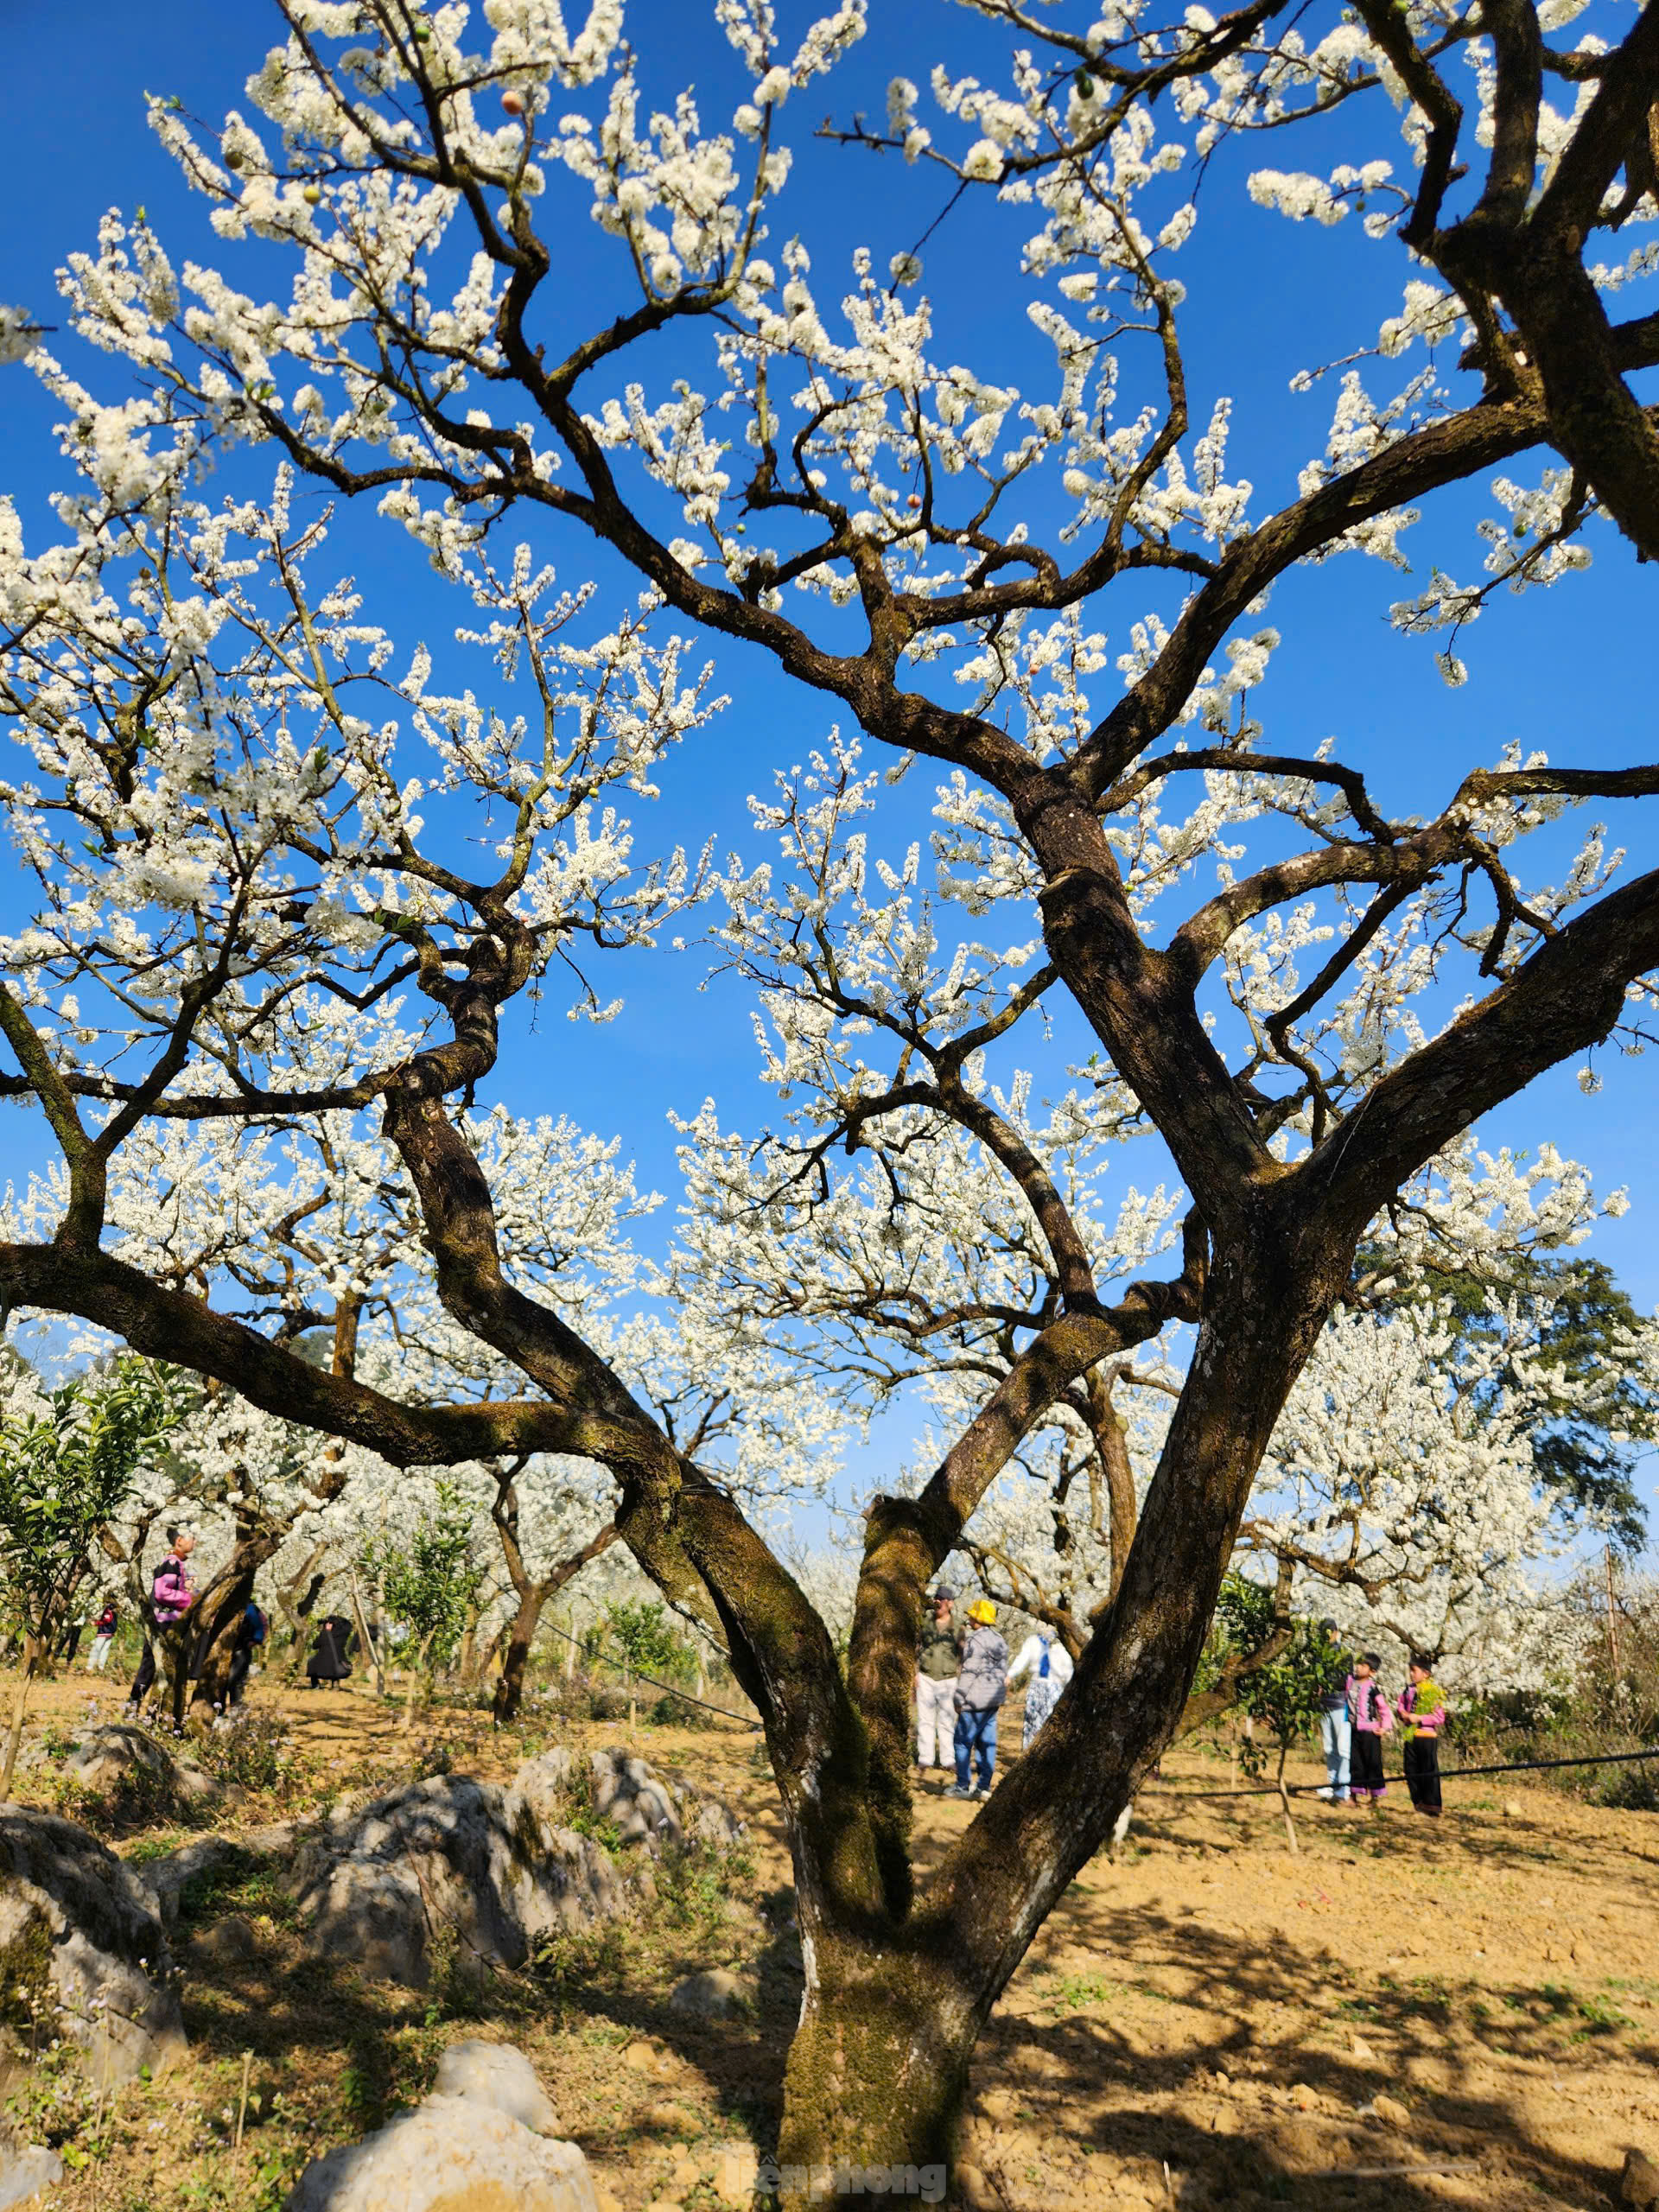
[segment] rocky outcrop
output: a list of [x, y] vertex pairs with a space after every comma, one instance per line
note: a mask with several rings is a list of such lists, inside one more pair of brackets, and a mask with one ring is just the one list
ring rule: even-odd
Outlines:
[[592, 1804], [594, 1814], [611, 1821], [623, 1844], [647, 1843], [654, 1847], [683, 1840], [683, 1829], [679, 1806], [668, 1784], [645, 1761], [613, 1749], [592, 1753]]
[[590, 1839], [551, 1824], [523, 1792], [460, 1777], [439, 1776], [404, 1786], [357, 1810], [334, 1815], [299, 1849], [290, 1881], [302, 1921], [319, 1955], [356, 1963], [372, 1975], [421, 1987], [428, 1978], [429, 1942], [439, 1929], [452, 1930], [463, 1961], [518, 1967], [537, 1939], [613, 1916], [622, 1909], [623, 1896], [608, 1858]]
[[466, 2099], [504, 2113], [537, 2134], [551, 2134], [558, 2124], [554, 2107], [528, 2059], [514, 2046], [469, 2039], [448, 2046], [440, 2062], [433, 2087], [436, 2096]]
[[145, 1731], [130, 1724], [111, 1724], [86, 1730], [75, 1744], [63, 1770], [66, 1778], [85, 1789], [108, 1794], [127, 1783], [150, 1789], [159, 1798], [177, 1800], [185, 1803], [210, 1803], [220, 1794], [218, 1783], [199, 1764], [175, 1755]]
[[740, 2016], [753, 2010], [759, 1993], [753, 1979], [723, 1968], [696, 1972], [677, 1983], [668, 1998], [671, 2010], [696, 2018], [715, 2019]]
[[133, 2079], [144, 2066], [159, 2074], [187, 2049], [167, 1937], [154, 1899], [126, 1866], [94, 1837], [67, 1821], [15, 1806], [0, 1808], [0, 1974], [9, 2004], [41, 2009], [52, 2018], [52, 2030], [86, 2049], [95, 2081], [112, 2086]]
[[728, 1848], [736, 1844], [745, 1834], [744, 1826], [725, 1804], [713, 1798], [688, 1795], [685, 1807], [684, 1830], [686, 1840], [719, 1848]]
[[521, 1763], [514, 1775], [512, 1788], [548, 1827], [565, 1826], [585, 1793], [571, 1751], [557, 1745]]
[[593, 1753], [592, 1807], [595, 1814], [613, 1821], [624, 1843], [645, 1842], [656, 1852], [665, 1844], [699, 1843], [725, 1848], [737, 1842], [745, 1833], [743, 1825], [723, 1803], [702, 1791], [694, 1779], [680, 1774], [669, 1778], [641, 1759], [612, 1750]]
[[60, 2182], [64, 2175], [63, 2162], [57, 2153], [43, 2146], [29, 2146], [16, 2151], [0, 2149], [0, 2212], [11, 2212], [35, 2201], [43, 2191]]
[[436, 2095], [356, 2145], [333, 2151], [308, 2168], [289, 2201], [288, 2212], [599, 2212], [594, 2186], [583, 2154], [575, 2145], [539, 2137], [507, 2113], [469, 2098]]

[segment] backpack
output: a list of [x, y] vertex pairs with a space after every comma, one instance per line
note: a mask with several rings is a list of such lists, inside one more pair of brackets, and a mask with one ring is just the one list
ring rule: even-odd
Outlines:
[[1039, 1679], [1047, 1679], [1050, 1670], [1050, 1645], [1046, 1639], [1042, 1645], [1042, 1654], [1038, 1671]]

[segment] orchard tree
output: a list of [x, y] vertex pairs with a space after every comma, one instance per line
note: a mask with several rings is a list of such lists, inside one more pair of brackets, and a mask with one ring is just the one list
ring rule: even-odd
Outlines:
[[[1460, 586], [1452, 549], [1394, 615], [1408, 632], [1446, 632], [1442, 666], [1462, 681], [1457, 633], [1503, 588], [1586, 589], [1584, 533], [1597, 518], [1659, 553], [1659, 433], [1630, 379], [1659, 360], [1659, 318], [1613, 320], [1648, 250], [1601, 259], [1605, 239], [1659, 217], [1647, 117], [1659, 95], [1659, 10], [1568, 41], [1570, 8], [1250, 1], [1220, 18], [1121, 3], [1096, 20], [1012, 1], [901, 22], [945, 57], [890, 86], [885, 124], [847, 115], [848, 162], [886, 163], [882, 243], [832, 229], [842, 200], [817, 195], [830, 296], [804, 236], [770, 242], [790, 168], [785, 106], [838, 62], [867, 27], [858, 0], [785, 41], [765, 0], [718, 0], [731, 99], [647, 82], [612, 0], [573, 35], [552, 1], [281, 0], [284, 39], [249, 83], [249, 113], [203, 131], [166, 101], [159, 130], [235, 271], [177, 268], [142, 216], [73, 259], [60, 319], [137, 382], [99, 398], [46, 349], [39, 327], [12, 314], [0, 336], [43, 377], [78, 480], [36, 553], [10, 527], [0, 550], [8, 625], [0, 694], [24, 751], [7, 794], [35, 908], [4, 946], [12, 1095], [38, 1103], [63, 1155], [64, 1204], [48, 1235], [0, 1253], [0, 1294], [12, 1305], [71, 1313], [232, 1385], [249, 1402], [406, 1465], [564, 1453], [607, 1469], [633, 1558], [675, 1603], [715, 1619], [762, 1717], [794, 1854], [806, 1980], [779, 2150], [796, 2177], [837, 2158], [918, 2164], [946, 2152], [977, 2032], [1037, 1930], [1179, 1725], [1255, 1482], [1283, 1410], [1377, 1224], [1482, 1114], [1616, 1034], [1635, 1042], [1659, 957], [1659, 873], [1624, 874], [1599, 825], [1573, 852], [1549, 827], [1570, 808], [1659, 791], [1659, 766], [1478, 740], [1404, 805], [1360, 760], [1268, 743], [1256, 703], [1278, 635], [1262, 603], [1295, 565], [1344, 553], [1401, 565], [1408, 531], [1455, 527], [1462, 486], [1491, 483], [1484, 582]], [[675, 746], [708, 744], [709, 686], [665, 622], [728, 640], [739, 664], [768, 658], [799, 704], [850, 717], [894, 772], [925, 758], [946, 776], [937, 921], [906, 923], [886, 949], [827, 918], [755, 870], [718, 879], [744, 935], [805, 956], [845, 992], [848, 1029], [920, 1034], [824, 1104], [855, 1148], [885, 1116], [944, 1121], [995, 1158], [1058, 1294], [979, 1300], [1006, 1332], [1000, 1363], [935, 1469], [868, 1516], [844, 1668], [829, 1631], [741, 1502], [504, 1228], [510, 1189], [493, 1179], [467, 1111], [496, 1069], [504, 1009], [624, 944], [641, 950], [717, 880], [678, 854], [641, 869], [615, 810]], [[1029, 1753], [923, 1881], [910, 1854], [907, 1702], [921, 1593], [1049, 1411], [1172, 1325], [1194, 1331], [1135, 1528], [1071, 1683]], [[206, 1287], [110, 1248], [110, 1190], [120, 1150], [155, 1122], [312, 1128], [333, 1112], [376, 1115], [438, 1303], [512, 1392], [318, 1370], [210, 1271]], [[1350, 229], [1357, 257], [1395, 257], [1402, 311], [1377, 328], [1333, 330], [1338, 398], [1294, 498], [1254, 514], [1224, 392], [1197, 393], [1188, 337], [1215, 361], [1237, 343], [1183, 258], [1198, 223], [1197, 184]], [[1179, 1258], [1119, 1278], [1070, 1237], [1041, 1162], [988, 1125], [973, 1057], [1051, 992], [1090, 1034], [1106, 1103], [1156, 1129], [1181, 1207]], [[434, 681], [434, 662], [395, 649], [339, 581], [308, 582], [321, 527], [286, 480], [246, 490], [259, 446], [350, 499], [366, 495], [480, 606], [522, 720]], [[499, 525], [620, 566], [644, 596], [597, 626]], [[925, 296], [916, 245], [944, 191], [982, 227], [961, 300]], [[1025, 389], [968, 360], [1021, 290], [1052, 360]], [[615, 245], [613, 289], [567, 278], [561, 242], [589, 213]], [[713, 1313], [748, 1360], [787, 1363], [812, 1330]], [[368, 1015], [407, 985], [429, 1012], [414, 1047], [379, 1058]], [[1264, 263], [1252, 315], [1300, 328], [1308, 302]], [[1114, 605], [1132, 645], [1112, 677], [1103, 634]], [[222, 460], [231, 497], [201, 497], [200, 464]]]
[[1566, 1508], [1603, 1526], [1618, 1548], [1634, 1558], [1647, 1541], [1647, 1514], [1632, 1478], [1641, 1451], [1659, 1435], [1659, 1381], [1653, 1354], [1653, 1323], [1637, 1311], [1605, 1263], [1585, 1256], [1544, 1258], [1486, 1275], [1447, 1255], [1427, 1278], [1460, 1333], [1478, 1339], [1505, 1327], [1510, 1311], [1535, 1332], [1538, 1351], [1559, 1378], [1536, 1410], [1530, 1437], [1540, 1480], [1554, 1487]]
[[11, 1366], [0, 1428], [0, 1567], [10, 1608], [22, 1627], [22, 1659], [0, 1773], [0, 1802], [8, 1800], [33, 1679], [68, 1622], [77, 1593], [93, 1567], [94, 1549], [126, 1509], [140, 1469], [183, 1419], [194, 1392], [191, 1377], [130, 1355], [116, 1360], [105, 1372], [84, 1372], [47, 1390], [21, 1360]]
[[432, 1673], [454, 1656], [484, 1570], [474, 1551], [478, 1516], [459, 1484], [440, 1480], [431, 1511], [422, 1515], [405, 1547], [388, 1543], [365, 1560], [365, 1568], [385, 1596], [390, 1619], [405, 1628], [411, 1641], [404, 1726], [410, 1725], [418, 1686], [429, 1687]]
[[[1065, 1308], [1068, 1267], [1101, 1285], [1132, 1278], [1179, 1237], [1179, 1196], [1123, 1179], [1140, 1158], [1156, 1173], [1155, 1133], [1122, 1087], [1097, 1066], [1039, 1109], [1031, 1071], [1017, 1064], [993, 1080], [992, 1045], [1021, 1053], [1056, 979], [1028, 975], [1029, 946], [934, 961], [938, 916], [915, 884], [919, 856], [871, 849], [876, 782], [845, 747], [791, 779], [756, 817], [779, 839], [780, 871], [759, 902], [728, 884], [719, 948], [759, 991], [763, 1077], [787, 1105], [784, 1126], [762, 1145], [720, 1127], [711, 1106], [684, 1128], [690, 1206], [674, 1272], [683, 1285], [717, 1283], [727, 1301], [798, 1336], [795, 1357], [830, 1389], [874, 1405], [918, 1387], [947, 1436], [1019, 1368], [1024, 1339]], [[1559, 1317], [1551, 1287], [1572, 1293], [1586, 1264], [1551, 1258], [1626, 1209], [1623, 1192], [1598, 1204], [1586, 1172], [1546, 1144], [1531, 1155], [1480, 1154], [1465, 1137], [1427, 1164], [1374, 1228], [1275, 1428], [1240, 1528], [1236, 1560], [1283, 1599], [1276, 1634], [1230, 1643], [1226, 1669], [1186, 1710], [1186, 1727], [1208, 1720], [1221, 1693], [1279, 1660], [1299, 1609], [1320, 1613], [1340, 1597], [1379, 1634], [1498, 1672], [1542, 1643], [1538, 1563], [1630, 1506], [1618, 1483], [1622, 1435], [1642, 1428], [1659, 1352], [1659, 1332], [1601, 1281], [1587, 1327], [1582, 1299]], [[1121, 1577], [1185, 1376], [1178, 1338], [1167, 1330], [1129, 1357], [1100, 1364], [1055, 1400], [1020, 1440], [960, 1538], [959, 1567], [997, 1599], [1048, 1624], [1077, 1656]], [[1245, 1011], [1252, 942], [1241, 932], [1230, 987]], [[935, 836], [952, 857], [961, 809], [947, 790]], [[1144, 906], [1173, 872], [1156, 863], [1135, 880]]]
[[[447, 1397], [508, 1395], [515, 1370], [448, 1315], [435, 1295], [410, 1189], [390, 1173], [383, 1137], [344, 1108], [308, 1118], [218, 1116], [148, 1122], [119, 1150], [105, 1198], [115, 1255], [200, 1296], [223, 1281], [240, 1316], [320, 1370]], [[618, 1159], [619, 1144], [583, 1135], [566, 1116], [518, 1119], [499, 1109], [467, 1120], [467, 1138], [499, 1196], [497, 1226], [521, 1281], [535, 1281], [755, 1512], [820, 1490], [834, 1476], [833, 1419], [812, 1389], [703, 1297], [682, 1300], [672, 1332], [649, 1304], [660, 1283], [629, 1236], [661, 1204]], [[233, 1389], [212, 1386], [185, 1425], [124, 1547], [139, 1583], [144, 1537], [161, 1515], [188, 1519], [199, 1539], [200, 1586], [190, 1647], [197, 1696], [206, 1704], [221, 1694], [229, 1639], [257, 1579], [295, 1629], [297, 1668], [305, 1619], [331, 1581], [345, 1591], [348, 1561], [369, 1544], [410, 1541], [424, 1497], [376, 1453], [260, 1411]], [[495, 1712], [504, 1720], [518, 1711], [530, 1647], [548, 1602], [614, 1539], [608, 1476], [590, 1460], [523, 1454], [471, 1470], [480, 1529], [513, 1593]], [[387, 1061], [416, 1046], [393, 997], [340, 1025], [325, 1005], [305, 1007], [297, 1033], [313, 1082], [327, 1080], [346, 1033]], [[8, 1233], [48, 1231], [67, 1204], [61, 1173], [38, 1178], [5, 1203]]]

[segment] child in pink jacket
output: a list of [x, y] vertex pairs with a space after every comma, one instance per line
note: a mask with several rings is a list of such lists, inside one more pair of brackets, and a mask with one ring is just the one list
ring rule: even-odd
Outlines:
[[1387, 1788], [1382, 1751], [1382, 1737], [1393, 1728], [1393, 1713], [1389, 1700], [1376, 1678], [1379, 1656], [1372, 1652], [1359, 1656], [1346, 1687], [1351, 1725], [1350, 1787], [1353, 1802], [1367, 1802], [1374, 1812]]

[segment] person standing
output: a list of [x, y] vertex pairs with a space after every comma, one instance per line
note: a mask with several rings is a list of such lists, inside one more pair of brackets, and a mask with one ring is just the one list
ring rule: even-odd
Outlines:
[[1025, 1640], [1006, 1675], [1007, 1688], [1029, 1674], [1022, 1723], [1022, 1750], [1028, 1747], [1052, 1711], [1074, 1670], [1071, 1656], [1049, 1628], [1039, 1628]]
[[156, 1670], [155, 1636], [167, 1637], [187, 1618], [196, 1595], [187, 1567], [194, 1546], [194, 1535], [172, 1527], [168, 1531], [169, 1548], [153, 1575], [149, 1613], [153, 1635], [146, 1637], [139, 1669], [129, 1694], [128, 1711], [136, 1719], [155, 1681]]
[[915, 1682], [917, 1723], [917, 1764], [919, 1774], [933, 1767], [947, 1770], [953, 1764], [952, 1741], [955, 1726], [954, 1694], [959, 1669], [959, 1657], [953, 1618], [957, 1591], [942, 1584], [931, 1594], [931, 1618], [924, 1624], [918, 1656]]
[[1431, 1661], [1414, 1653], [1409, 1662], [1409, 1684], [1401, 1700], [1401, 1716], [1405, 1731], [1402, 1759], [1405, 1777], [1414, 1810], [1437, 1820], [1442, 1813], [1441, 1780], [1439, 1764], [1439, 1739], [1446, 1720], [1446, 1694], [1433, 1679]]
[[1342, 1647], [1335, 1620], [1328, 1618], [1319, 1623], [1325, 1647], [1321, 1654], [1325, 1671], [1320, 1707], [1320, 1738], [1327, 1773], [1327, 1785], [1317, 1794], [1334, 1803], [1345, 1803], [1349, 1797], [1352, 1725], [1349, 1707], [1348, 1684], [1354, 1672], [1351, 1655]]
[[350, 1624], [344, 1618], [329, 1614], [321, 1624], [314, 1648], [306, 1668], [309, 1688], [331, 1690], [353, 1674], [348, 1656], [352, 1637]]
[[[995, 1607], [982, 1598], [969, 1607], [969, 1618], [974, 1624], [963, 1645], [961, 1669], [954, 1688], [956, 1784], [948, 1794], [960, 1799], [985, 1798], [991, 1791], [996, 1751], [997, 1713], [1007, 1694], [1007, 1646], [995, 1629]], [[970, 1764], [977, 1764], [976, 1786], [969, 1786]]]
[[267, 1616], [251, 1598], [232, 1636], [231, 1660], [226, 1680], [226, 1705], [233, 1707], [240, 1702], [255, 1651], [264, 1646], [268, 1633]]
[[1378, 1655], [1372, 1651], [1358, 1656], [1346, 1688], [1351, 1726], [1351, 1788], [1354, 1802], [1366, 1801], [1375, 1813], [1387, 1789], [1381, 1738], [1393, 1728], [1393, 1712], [1389, 1700], [1377, 1681]]
[[93, 1622], [93, 1640], [86, 1665], [86, 1672], [105, 1672], [118, 1621], [118, 1609], [113, 1600], [109, 1599], [105, 1604]]

